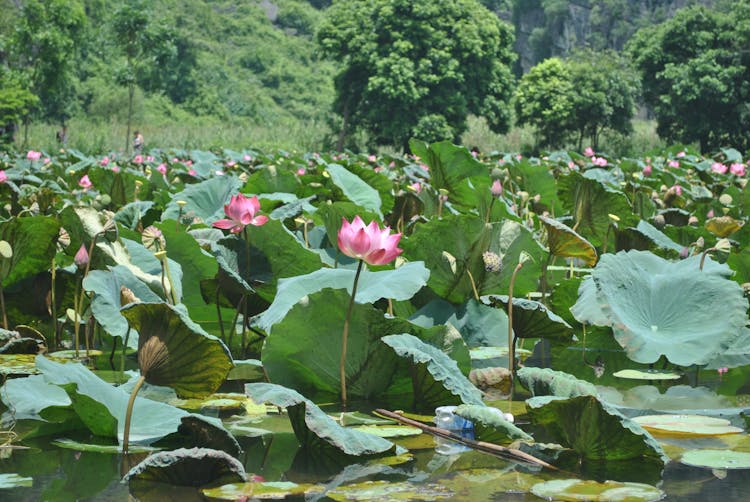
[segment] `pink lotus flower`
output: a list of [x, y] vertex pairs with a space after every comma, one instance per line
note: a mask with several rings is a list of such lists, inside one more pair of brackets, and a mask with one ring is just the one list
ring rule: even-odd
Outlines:
[[187, 160], [185, 163], [185, 165], [189, 167], [193, 165], [193, 164], [192, 160]]
[[717, 369], [717, 373], [721, 376], [729, 371], [727, 367], [722, 367]]
[[713, 218], [715, 215], [713, 209], [712, 209], [707, 213], [706, 218], [709, 219]]
[[111, 168], [113, 172], [118, 173], [120, 172], [120, 170], [119, 166], [115, 165]]
[[569, 169], [573, 169], [574, 170], [576, 169], [576, 165], [573, 161], [569, 161], [568, 164]]
[[229, 218], [216, 221], [213, 223], [213, 227], [223, 229], [229, 229], [231, 233], [239, 233], [248, 225], [259, 226], [263, 225], [268, 221], [268, 217], [264, 215], [255, 216], [260, 209], [260, 205], [257, 196], [249, 198], [240, 193], [231, 197], [229, 204], [224, 206], [225, 215]]
[[413, 189], [415, 193], [419, 194], [421, 191], [422, 187], [420, 182], [415, 182], [409, 185], [409, 186]]
[[677, 196], [681, 196], [683, 191], [683, 190], [681, 186], [682, 185], [676, 184], [671, 187], [671, 188], [676, 194]]
[[591, 160], [592, 162], [595, 166], [604, 167], [608, 165], [608, 162], [606, 158], [602, 157], [591, 156]]
[[372, 154], [368, 156], [368, 161], [372, 163], [376, 162], [377, 158], [376, 155], [372, 155]]
[[718, 162], [714, 162], [713, 164], [712, 162], [711, 168], [712, 172], [720, 174], [724, 174], [728, 171], [728, 167], [722, 163]]
[[48, 157], [47, 157], [43, 159], [43, 162], [45, 165], [51, 162], [51, 159]]
[[154, 157], [152, 156], [147, 156], [146, 159], [147, 162], [152, 162], [154, 159]]
[[167, 171], [167, 168], [165, 164], [163, 163], [157, 167], [157, 171], [163, 175], [166, 175]]
[[731, 174], [733, 174], [737, 176], [745, 176], [746, 172], [746, 169], [744, 164], [740, 163], [735, 163], [731, 164], [730, 169]]
[[27, 154], [27, 159], [32, 161], [36, 161], [40, 159], [42, 154], [41, 152], [30, 150]]
[[668, 167], [673, 168], [679, 168], [680, 166], [680, 165], [679, 161], [675, 160], [670, 160], [668, 163]]
[[595, 154], [594, 150], [590, 147], [586, 147], [584, 151], [584, 155], [588, 157], [593, 157]]
[[80, 269], [84, 269], [89, 262], [89, 256], [86, 248], [84, 244], [81, 244], [80, 248], [74, 257], [74, 262], [76, 266]]
[[355, 216], [354, 220], [350, 223], [342, 217], [342, 226], [338, 233], [338, 245], [341, 252], [350, 257], [362, 260], [370, 265], [384, 265], [395, 259], [403, 250], [397, 247], [402, 234], [390, 234], [390, 227], [385, 227], [381, 230], [379, 225], [373, 220], [367, 227], [359, 216]]
[[373, 172], [378, 173], [382, 172], [384, 169], [384, 167], [382, 166], [377, 166], [373, 168]]
[[501, 196], [503, 192], [503, 188], [501, 183], [498, 179], [494, 180], [492, 185], [490, 189], [492, 195], [496, 197], [497, 197]]
[[0, 170], [0, 184], [7, 182], [8, 178], [8, 177], [4, 170]]
[[192, 176], [194, 176], [198, 173], [193, 169], [189, 169], [191, 170], [188, 170], [188, 174]]
[[248, 162], [252, 160], [252, 157], [250, 155], [246, 154], [243, 157], [243, 161], [244, 161]]
[[235, 166], [237, 161], [231, 160], [226, 163], [226, 167], [228, 167], [230, 168]]
[[297, 169], [296, 174], [300, 176], [305, 175], [306, 173], [306, 169], [303, 167], [301, 167]]
[[143, 156], [139, 154], [133, 158], [133, 162], [136, 164], [140, 164], [143, 163]]
[[676, 154], [677, 159], [678, 158], [682, 158], [686, 156], [686, 152], [682, 151], [681, 151]]
[[649, 164], [648, 164], [643, 168], [642, 172], [644, 176], [650, 176], [652, 173], [652, 166]]
[[89, 175], [85, 175], [78, 180], [78, 185], [85, 190], [87, 190], [93, 186], [93, 185], [88, 176]]

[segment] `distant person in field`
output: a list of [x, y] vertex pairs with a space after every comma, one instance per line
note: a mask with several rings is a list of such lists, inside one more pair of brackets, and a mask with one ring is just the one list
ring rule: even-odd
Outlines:
[[67, 126], [62, 126], [62, 129], [57, 132], [56, 135], [57, 142], [63, 146], [65, 146], [66, 145], [68, 136], [67, 131]]
[[144, 143], [144, 137], [139, 131], [135, 131], [134, 134], [133, 145], [133, 149], [135, 154], [141, 154], [143, 149]]

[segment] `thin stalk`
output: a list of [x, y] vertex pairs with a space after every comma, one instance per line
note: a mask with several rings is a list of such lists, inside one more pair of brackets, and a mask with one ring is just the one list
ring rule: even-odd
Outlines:
[[178, 301], [176, 295], [174, 285], [169, 266], [167, 257], [165, 254], [163, 262], [166, 275], [167, 279], [170, 285], [170, 295], [173, 305], [177, 305]]
[[706, 249], [702, 254], [699, 266], [699, 271], [702, 271], [704, 266], [705, 259], [709, 252], [716, 251], [716, 247]]
[[56, 350], [59, 346], [58, 324], [57, 320], [56, 297], [55, 287], [56, 283], [56, 260], [53, 256], [51, 266], [51, 308], [52, 322], [54, 341], [54, 346]]
[[4, 296], [4, 291], [2, 287], [2, 284], [0, 282], [0, 308], [2, 311], [3, 328], [7, 330], [9, 329]]
[[510, 395], [509, 399], [512, 403], [514, 385], [515, 365], [515, 341], [513, 333], [513, 295], [514, 285], [517, 274], [524, 264], [520, 261], [515, 268], [511, 278], [509, 286], [508, 305], [508, 347], [509, 353], [508, 360], [511, 380]]
[[73, 300], [74, 304], [74, 344], [75, 356], [77, 360], [79, 356], [78, 348], [79, 350], [79, 337], [78, 306], [79, 302], [78, 297], [80, 292], [82, 279], [81, 281], [76, 281]]
[[236, 325], [240, 314], [240, 310], [243, 306], [246, 299], [246, 295], [243, 295], [240, 300], [237, 306], [235, 315], [232, 322], [231, 329], [229, 336], [228, 346], [231, 353], [233, 337], [235, 333], [236, 329]]
[[475, 281], [471, 272], [467, 267], [466, 271], [470, 280], [471, 286], [472, 286], [472, 290], [476, 300], [478, 301], [479, 300], [479, 296]]
[[117, 342], [119, 337], [113, 337], [113, 344], [109, 359], [110, 366], [112, 371], [115, 371], [114, 362], [114, 357], [116, 350], [117, 346]]
[[131, 393], [128, 403], [126, 411], [123, 440], [123, 449], [122, 451], [123, 455], [127, 455], [129, 446], [129, 437], [132, 413], [136, 396], [145, 381], [145, 376], [141, 375], [134, 387]]
[[541, 301], [546, 307], [546, 293], [548, 282], [547, 276], [547, 272], [548, 268], [551, 263], [554, 256], [551, 252], [547, 257], [547, 259], [544, 263], [542, 267], [541, 286], [541, 295], [542, 293]]
[[342, 347], [340, 364], [341, 398], [345, 408], [347, 401], [346, 374], [345, 369], [346, 357], [350, 318], [353, 310], [358, 282], [363, 267], [364, 261], [360, 259], [353, 283], [352, 292], [346, 315], [342, 336]]
[[217, 286], [215, 298], [216, 304], [217, 313], [217, 317], [220, 329], [221, 338], [222, 342], [225, 342], [225, 333], [224, 329], [222, 316], [220, 304], [220, 290], [218, 286]]
[[[252, 281], [250, 271], [250, 245], [248, 227], [243, 227], [243, 235], [245, 243], [245, 264], [247, 272], [247, 283], [252, 287]], [[243, 318], [241, 347], [242, 353], [242, 357], [244, 358], [245, 347], [247, 331], [247, 324], [248, 302], [246, 296], [243, 306]]]
[[126, 351], [130, 333], [131, 328], [128, 326], [125, 337], [123, 341], [123, 346], [121, 354], [120, 363], [120, 369], [121, 377], [124, 372], [125, 367], [125, 363]]

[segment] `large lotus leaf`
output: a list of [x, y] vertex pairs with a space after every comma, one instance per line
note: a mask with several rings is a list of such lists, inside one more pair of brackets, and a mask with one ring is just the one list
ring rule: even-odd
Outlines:
[[[140, 222], [148, 215], [150, 216], [157, 211], [151, 211], [154, 205], [154, 201], [135, 201], [121, 207], [115, 215], [115, 220], [122, 225], [131, 230], [136, 230]], [[152, 221], [153, 221], [153, 218], [147, 218]], [[144, 224], [143, 227], [148, 226]]]
[[163, 296], [165, 287], [168, 292], [174, 287], [174, 295], [179, 303], [182, 298], [182, 283], [183, 273], [181, 265], [170, 258], [168, 258], [169, 273], [171, 277], [171, 282], [166, 275], [166, 268], [163, 280], [161, 262], [155, 257], [153, 252], [146, 248], [140, 241], [136, 241], [125, 238], [120, 239], [125, 247], [130, 258], [131, 267], [131, 271], [138, 269], [151, 276], [159, 277], [159, 288], [155, 291], [159, 294]]
[[750, 364], [750, 329], [744, 328], [741, 335], [734, 340], [726, 349], [714, 358], [709, 361], [706, 366], [707, 369], [734, 368], [744, 366]]
[[272, 220], [278, 220], [282, 221], [288, 218], [292, 218], [297, 216], [304, 212], [313, 212], [317, 209], [309, 203], [316, 198], [312, 196], [300, 199], [293, 194], [276, 192], [278, 193], [261, 194], [257, 197], [262, 201], [267, 200], [276, 202], [277, 201], [283, 203], [271, 211], [268, 216]]
[[333, 181], [342, 191], [349, 200], [362, 207], [377, 214], [382, 220], [381, 205], [381, 201], [379, 192], [364, 181], [360, 177], [338, 164], [327, 164], [326, 171], [330, 174]]
[[607, 234], [608, 228], [612, 222], [610, 214], [616, 215], [620, 219], [619, 226], [635, 226], [639, 219], [634, 215], [627, 197], [621, 192], [592, 179], [587, 178], [575, 171], [558, 179], [558, 193], [565, 209], [572, 212], [573, 222], [573, 229], [596, 246], [602, 245]]
[[329, 453], [333, 450], [348, 456], [378, 456], [395, 452], [395, 445], [389, 441], [374, 435], [346, 428], [339, 425], [316, 405], [297, 392], [279, 385], [266, 383], [252, 383], [245, 386], [246, 394], [257, 403], [267, 403], [286, 408], [296, 436], [302, 447], [309, 450], [325, 451]]
[[[49, 413], [62, 406], [72, 406], [76, 413], [93, 433], [101, 436], [122, 438], [125, 413], [129, 397], [129, 393], [102, 380], [82, 365], [77, 363], [62, 364], [51, 361], [41, 356], [37, 356], [36, 363], [42, 375], [21, 379], [10, 380], [5, 384], [12, 406], [23, 412], [25, 418], [34, 418], [35, 414], [44, 419], [49, 419]], [[130, 435], [131, 441], [143, 444], [148, 444], [177, 430], [186, 412], [165, 404], [137, 396], [135, 403]], [[51, 391], [50, 385], [62, 387], [68, 392], [69, 397], [67, 405], [59, 391]], [[42, 381], [46, 387], [40, 387]]]
[[242, 189], [242, 193], [254, 193], [258, 194], [275, 193], [296, 193], [300, 185], [297, 177], [292, 171], [285, 169], [278, 169], [274, 166], [270, 166], [259, 170], [251, 174]]
[[547, 232], [547, 244], [551, 254], [555, 256], [581, 259], [589, 266], [595, 265], [597, 258], [597, 254], [595, 249], [591, 244], [572, 229], [563, 223], [553, 219], [541, 215], [537, 218], [545, 225]]
[[[271, 381], [297, 390], [311, 396], [321, 394], [334, 397], [340, 393], [340, 380], [339, 369], [343, 325], [350, 296], [342, 290], [326, 289], [297, 304], [273, 330], [265, 340], [261, 356], [264, 367]], [[386, 318], [382, 312], [368, 304], [361, 305], [355, 304], [350, 321], [346, 369], [348, 394], [353, 398], [375, 396], [384, 392], [397, 377], [398, 359], [380, 340], [383, 335], [407, 332], [419, 333], [425, 336], [425, 330], [398, 318]], [[441, 332], [445, 328], [433, 328]]]
[[472, 298], [457, 308], [442, 299], [433, 300], [412, 315], [410, 321], [423, 327], [428, 328], [438, 325], [450, 324], [458, 330], [466, 343], [470, 347], [477, 347], [486, 346], [495, 347], [507, 345], [507, 338], [508, 318], [503, 310], [490, 307]]
[[[129, 328], [127, 321], [119, 311], [124, 304], [122, 300], [122, 288], [128, 288], [140, 301], [149, 302], [159, 302], [160, 298], [146, 286], [143, 282], [136, 278], [128, 268], [121, 266], [114, 266], [109, 271], [99, 270], [90, 271], [83, 282], [83, 289], [94, 294], [91, 300], [91, 309], [94, 317], [108, 334], [125, 339]], [[137, 341], [138, 337], [137, 332], [130, 332], [130, 339]]]
[[1, 281], [4, 288], [25, 279], [49, 269], [52, 259], [55, 255], [60, 224], [54, 217], [41, 216], [15, 217], [7, 221], [0, 223], [0, 240], [5, 240], [11, 245], [13, 253], [11, 259], [10, 273]]
[[142, 358], [157, 350], [168, 352], [159, 356], [166, 357], [161, 364], [151, 366], [144, 374], [148, 383], [172, 387], [180, 397], [198, 397], [208, 395], [216, 391], [222, 383], [233, 365], [231, 356], [225, 345], [217, 338], [207, 333], [182, 312], [167, 304], [161, 303], [140, 303], [126, 307], [122, 312], [132, 327], [139, 332], [139, 361], [143, 367]]
[[481, 396], [481, 392], [461, 373], [456, 362], [439, 349], [410, 334], [396, 334], [383, 337], [381, 341], [394, 350], [397, 355], [411, 360], [412, 381], [414, 396], [414, 403], [418, 409], [431, 409], [442, 405], [463, 404], [484, 405]]
[[481, 162], [477, 161], [465, 147], [456, 146], [447, 141], [429, 144], [425, 142], [413, 139], [409, 144], [412, 153], [420, 158], [430, 169], [430, 183], [435, 190], [444, 189], [450, 193], [455, 191], [455, 186], [463, 179], [487, 174], [487, 169]]
[[500, 410], [488, 406], [466, 405], [456, 407], [455, 414], [460, 416], [472, 422], [474, 427], [475, 439], [486, 442], [498, 444], [507, 444], [516, 440], [533, 441], [532, 437], [509, 421], [504, 418], [503, 414]]
[[[351, 294], [356, 271], [347, 269], [335, 269], [323, 268], [305, 275], [280, 280], [277, 294], [268, 310], [256, 319], [256, 325], [262, 329], [269, 331], [272, 325], [281, 321], [293, 306], [306, 296], [318, 292], [325, 288], [344, 289]], [[430, 273], [421, 262], [409, 262], [397, 269], [372, 272], [364, 269], [359, 278], [355, 301], [361, 304], [372, 303], [382, 298], [397, 300], [408, 300], [426, 284]]]
[[553, 396], [534, 397], [526, 401], [528, 411], [533, 423], [542, 426], [553, 439], [563, 446], [569, 447], [588, 460], [603, 460], [610, 461], [636, 459], [655, 460], [665, 463], [669, 460], [659, 444], [648, 432], [610, 406], [599, 401], [596, 397], [590, 395], [573, 397], [567, 399]]
[[518, 183], [531, 197], [540, 196], [540, 203], [553, 214], [559, 214], [561, 208], [557, 193], [557, 182], [554, 176], [550, 170], [549, 164], [543, 163], [536, 164], [531, 162], [526, 157], [518, 161], [512, 162], [506, 164], [511, 175]]
[[[172, 196], [171, 201], [166, 207], [162, 215], [162, 221], [169, 219], [176, 220], [180, 214], [192, 216], [208, 224], [224, 218], [224, 205], [228, 203], [231, 196], [237, 193], [241, 185], [239, 179], [233, 176], [222, 176], [208, 179], [199, 183], [187, 186], [183, 191]], [[184, 201], [187, 203], [181, 208], [176, 201]]]
[[565, 398], [590, 395], [595, 397], [598, 393], [596, 387], [592, 384], [584, 380], [577, 379], [572, 375], [559, 371], [555, 371], [550, 368], [542, 368], [526, 366], [519, 369], [517, 373], [517, 377], [522, 386], [530, 391], [533, 396], [553, 396]]
[[[533, 259], [526, 262], [517, 275], [514, 294], [520, 295], [536, 290], [537, 280], [540, 274], [540, 264], [546, 261], [546, 253], [536, 241], [530, 231], [517, 221], [507, 220], [487, 224], [477, 216], [455, 216], [451, 215], [419, 225], [409, 239], [402, 243], [405, 256], [412, 260], [423, 260], [431, 272], [428, 286], [441, 297], [453, 303], [462, 303], [474, 295], [469, 273], [473, 278], [480, 295], [506, 293], [514, 270], [518, 263], [521, 251], [528, 253]], [[482, 254], [489, 251], [497, 254], [501, 260], [500, 272], [487, 271]]]
[[579, 321], [602, 325], [611, 325], [616, 339], [633, 361], [651, 364], [664, 355], [674, 364], [683, 365], [704, 364], [723, 351], [739, 336], [746, 322], [748, 304], [739, 285], [724, 277], [728, 268], [707, 260], [703, 272], [696, 272], [698, 256], [679, 262], [670, 262], [648, 252], [632, 251], [604, 256], [582, 285], [579, 301], [570, 309]]
[[385, 215], [393, 210], [395, 202], [393, 191], [393, 181], [384, 173], [380, 172], [376, 172], [368, 167], [357, 163], [351, 163], [346, 166], [347, 170], [359, 177], [370, 186], [374, 188], [378, 191], [381, 203], [380, 208], [381, 213]]
[[678, 244], [662, 232], [645, 220], [641, 220], [635, 228], [627, 230], [633, 230], [639, 234], [643, 235], [647, 239], [652, 242], [654, 247], [671, 251], [675, 253], [680, 253], [682, 250], [682, 246]]
[[[514, 335], [520, 338], [532, 338], [571, 339], [573, 335], [572, 327], [566, 321], [539, 302], [520, 298], [513, 298], [513, 329]], [[508, 295], [490, 295], [481, 298], [484, 303], [494, 306], [500, 306], [507, 311], [508, 305]]]
[[248, 249], [245, 241], [237, 236], [229, 236], [211, 244], [211, 249], [219, 268], [217, 278], [219, 286], [224, 294], [233, 302], [238, 302], [240, 297], [254, 292], [252, 285], [253, 281], [271, 280], [267, 272], [269, 268], [264, 258], [252, 247]]
[[173, 451], [158, 452], [149, 456], [133, 468], [124, 476], [123, 481], [132, 482], [157, 482], [171, 485], [200, 487], [210, 485], [219, 485], [245, 481], [247, 477], [243, 464], [223, 451], [204, 448], [181, 448]]

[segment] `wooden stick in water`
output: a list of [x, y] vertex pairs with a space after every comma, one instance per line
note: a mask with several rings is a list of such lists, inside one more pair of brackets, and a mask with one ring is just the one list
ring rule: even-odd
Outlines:
[[537, 465], [554, 470], [558, 470], [554, 466], [522, 451], [464, 437], [448, 430], [424, 424], [387, 410], [381, 409], [376, 409], [375, 413], [397, 421], [404, 424], [416, 427], [429, 434], [458, 442], [475, 450], [494, 455], [505, 459], [527, 464]]

